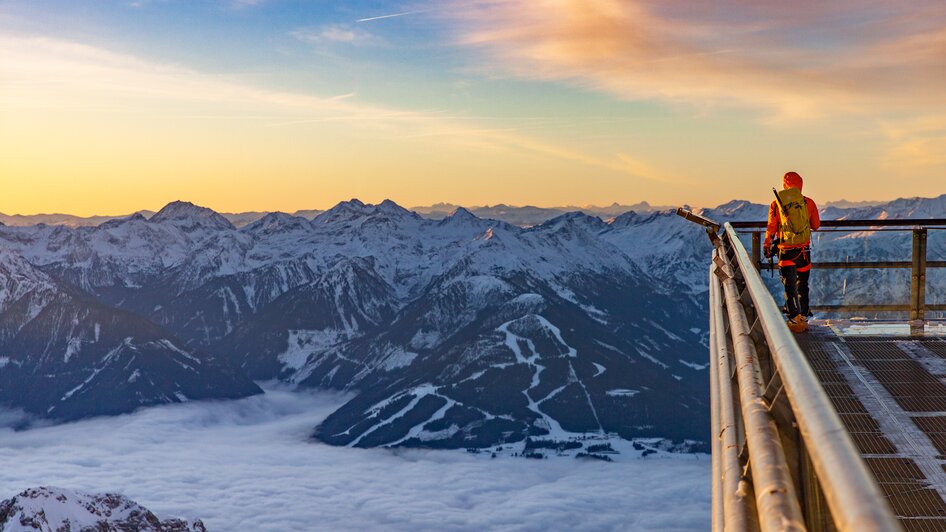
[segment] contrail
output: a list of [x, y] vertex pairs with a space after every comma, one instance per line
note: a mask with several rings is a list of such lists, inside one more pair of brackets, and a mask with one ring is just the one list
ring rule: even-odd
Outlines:
[[383, 19], [398, 17], [414, 14], [422, 13], [425, 12], [421, 10], [419, 11], [410, 11], [391, 14], [378, 16], [359, 19], [356, 22], [360, 23], [363, 22], [373, 21]]

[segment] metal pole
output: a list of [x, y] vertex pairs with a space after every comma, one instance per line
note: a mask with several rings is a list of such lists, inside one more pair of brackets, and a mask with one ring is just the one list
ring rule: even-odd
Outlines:
[[721, 456], [720, 447], [720, 411], [717, 370], [717, 362], [718, 356], [717, 352], [716, 339], [717, 334], [715, 325], [717, 309], [713, 302], [716, 296], [717, 282], [713, 276], [713, 267], [711, 264], [709, 281], [710, 286], [709, 333], [710, 360], [709, 364], [710, 368], [711, 408], [711, 441], [712, 463], [712, 532], [724, 532], [724, 524], [722, 507], [723, 503]]
[[751, 247], [753, 264], [758, 271], [761, 267], [761, 233], [756, 231], [751, 233]]
[[917, 286], [917, 319], [921, 321], [925, 319], [925, 309], [926, 305], [925, 301], [926, 289], [927, 245], [927, 229], [922, 229], [918, 231], [919, 241], [918, 279]]
[[757, 528], [749, 517], [749, 502], [747, 498], [751, 490], [745, 489], [739, 453], [738, 431], [733, 390], [731, 355], [724, 323], [724, 309], [722, 303], [718, 278], [711, 274], [710, 283], [710, 303], [711, 331], [715, 332], [711, 341], [711, 349], [717, 355], [710, 363], [718, 380], [717, 385], [720, 426], [716, 436], [721, 452], [721, 470], [719, 476], [714, 477], [714, 490], [717, 483], [721, 490], [726, 532], [743, 531]]
[[726, 277], [722, 282], [736, 360], [737, 375], [742, 409], [750, 458], [750, 465], [761, 528], [764, 532], [805, 531], [804, 519], [783, 450], [775, 422], [770, 413], [764, 397], [764, 385], [758, 365], [758, 357], [755, 346], [751, 339], [745, 311], [740, 301], [738, 287], [732, 277], [734, 273], [725, 254], [717, 253], [722, 259], [723, 271]]
[[919, 282], [921, 249], [920, 246], [920, 229], [914, 229], [912, 233], [912, 265], [910, 291], [910, 314], [909, 318], [911, 321], [920, 319], [920, 312], [919, 295], [920, 291]]
[[731, 225], [726, 224], [726, 232], [762, 326], [768, 348], [777, 366], [808, 453], [837, 528], [844, 531], [872, 532], [901, 530], [886, 499], [861, 458], [859, 453], [792, 334], [786, 327], [780, 311], [758, 273], [748, 264], [751, 260]]

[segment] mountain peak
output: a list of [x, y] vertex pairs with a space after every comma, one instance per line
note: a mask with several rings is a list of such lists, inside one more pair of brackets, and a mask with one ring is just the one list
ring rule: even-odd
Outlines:
[[406, 209], [395, 202], [389, 199], [384, 199], [378, 206], [377, 204], [376, 211], [387, 214], [404, 214], [413, 215], [414, 213]]
[[605, 224], [600, 218], [586, 214], [580, 211], [573, 211], [555, 217], [538, 226], [539, 229], [556, 229], [568, 226], [575, 226], [588, 227], [596, 230], [604, 228]]
[[714, 210], [718, 211], [727, 212], [734, 212], [744, 208], [748, 206], [753, 205], [751, 201], [745, 200], [734, 199], [727, 202], [716, 207]]
[[357, 198], [352, 198], [352, 199], [346, 202], [344, 201], [339, 203], [339, 205], [346, 205], [352, 207], [364, 207], [367, 205], [361, 201]]
[[281, 212], [272, 212], [267, 214], [258, 220], [244, 226], [241, 230], [245, 232], [253, 233], [270, 234], [283, 231], [311, 228], [310, 222], [305, 218]]
[[177, 225], [186, 230], [191, 230], [199, 227], [219, 230], [234, 229], [233, 225], [224, 217], [211, 209], [199, 206], [187, 201], [175, 201], [168, 204], [149, 219], [153, 223], [170, 223]]
[[463, 207], [457, 207], [449, 216], [450, 218], [465, 219], [473, 219], [478, 218], [467, 209]]
[[472, 229], [480, 232], [491, 226], [501, 223], [479, 217], [474, 214], [465, 208], [461, 207], [457, 207], [453, 212], [442, 219], [438, 223], [439, 226], [450, 226], [461, 230]]
[[636, 211], [631, 210], [613, 217], [605, 221], [612, 228], [628, 226], [633, 224], [640, 216]]
[[369, 210], [365, 204], [356, 198], [346, 201], [340, 202], [331, 208], [317, 215], [312, 221], [322, 223], [326, 223], [342, 221], [348, 221], [361, 216], [368, 214]]
[[318, 216], [312, 221], [320, 223], [345, 222], [360, 218], [381, 214], [390, 217], [398, 217], [403, 216], [418, 217], [417, 214], [402, 207], [388, 198], [377, 205], [366, 204], [357, 199], [353, 199], [346, 202], [341, 202]]

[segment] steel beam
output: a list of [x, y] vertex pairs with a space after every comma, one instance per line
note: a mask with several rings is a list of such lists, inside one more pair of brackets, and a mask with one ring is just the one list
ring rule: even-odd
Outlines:
[[742, 465], [739, 458], [739, 445], [738, 422], [735, 409], [736, 402], [733, 396], [732, 357], [724, 322], [725, 317], [718, 278], [711, 273], [710, 284], [711, 349], [716, 355], [711, 364], [715, 371], [718, 396], [719, 429], [715, 436], [721, 452], [720, 471], [719, 476], [714, 477], [714, 494], [717, 485], [719, 486], [726, 531], [744, 531], [756, 529], [755, 522], [750, 515], [750, 501], [746, 498], [751, 496], [744, 485]]
[[[750, 466], [761, 530], [765, 532], [805, 531], [804, 520], [775, 422], [764, 398], [764, 383], [759, 369], [757, 352], [750, 336], [750, 329], [739, 295], [739, 290], [733, 277], [734, 272], [725, 255], [717, 251], [717, 255], [722, 258], [722, 285], [735, 355], [739, 394], [750, 459]], [[753, 274], [758, 276], [758, 272], [753, 269]]]
[[[907, 219], [863, 220], [821, 220], [821, 227], [835, 227], [868, 229], [872, 227], [900, 227], [904, 228], [923, 227], [939, 227], [946, 226], [946, 218], [939, 219], [917, 219], [913, 220]], [[763, 229], [767, 226], [767, 221], [733, 221], [728, 224], [735, 229]]]
[[901, 312], [910, 311], [912, 307], [908, 304], [892, 304], [888, 305], [810, 305], [812, 311], [831, 312]]
[[[851, 261], [849, 262], [837, 261], [812, 262], [812, 269], [839, 269], [843, 270], [850, 269], [910, 269], [913, 265], [912, 261]], [[926, 261], [926, 268], [942, 268], [946, 267], [946, 261]], [[777, 268], [766, 262], [757, 260], [756, 265], [757, 269], [764, 269], [768, 270]]]

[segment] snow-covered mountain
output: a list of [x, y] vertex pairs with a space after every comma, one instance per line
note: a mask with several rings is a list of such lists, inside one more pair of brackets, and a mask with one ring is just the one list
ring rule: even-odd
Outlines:
[[[514, 225], [529, 226], [538, 225], [555, 217], [570, 212], [580, 212], [603, 218], [608, 218], [630, 211], [643, 212], [651, 212], [669, 209], [669, 206], [654, 206], [644, 201], [630, 206], [616, 203], [606, 206], [567, 206], [551, 207], [517, 206], [501, 204], [490, 206], [471, 206], [467, 209], [479, 217], [505, 221]], [[0, 224], [11, 226], [29, 226], [41, 224], [54, 225], [62, 225], [70, 227], [95, 226], [110, 220], [127, 218], [137, 213], [149, 219], [155, 211], [142, 210], [132, 214], [109, 216], [94, 216], [84, 217], [64, 214], [9, 215], [0, 213]], [[311, 220], [324, 211], [315, 209], [306, 209], [288, 213], [274, 213], [255, 211], [235, 213], [218, 213], [236, 227], [241, 228], [253, 223], [270, 214], [277, 214]], [[425, 217], [438, 220], [446, 217], [462, 206], [446, 203], [438, 203], [433, 205], [412, 207], [411, 210]], [[875, 205], [883, 202], [864, 202], [863, 205]], [[862, 205], [841, 201], [841, 205]]]
[[[618, 245], [646, 270], [660, 279], [671, 277], [690, 287], [691, 293], [698, 294], [707, 291], [706, 268], [706, 238], [703, 232], [677, 218], [671, 211], [642, 216], [629, 212], [610, 221], [612, 227], [627, 223], [628, 229], [611, 233], [603, 233], [602, 237]], [[909, 301], [910, 269], [859, 269], [855, 270], [815, 270], [811, 282], [811, 303], [824, 305], [847, 304], [905, 304]], [[838, 231], [826, 230], [814, 233], [812, 239], [813, 261], [910, 261], [912, 256], [912, 234], [909, 227], [902, 231]], [[933, 198], [916, 198], [900, 199], [881, 204], [845, 209], [829, 206], [821, 210], [822, 220], [926, 219], [946, 217], [946, 195]], [[713, 209], [703, 209], [699, 212], [716, 221], [765, 220], [768, 206], [741, 201], [733, 201]], [[927, 269], [926, 302], [933, 304], [946, 304], [946, 269]], [[946, 230], [931, 229], [928, 233], [927, 260], [946, 260]], [[777, 273], [764, 273], [764, 277], [778, 301], [782, 290]], [[749, 246], [749, 235], [745, 234], [744, 242]]]
[[[619, 247], [648, 273], [663, 281], [672, 279], [680, 282], [695, 296], [707, 291], [707, 252], [705, 233], [676, 216], [672, 210], [648, 214], [626, 213], [607, 221], [611, 229], [601, 233], [601, 237]], [[910, 269], [863, 269], [859, 270], [815, 270], [811, 286], [813, 304], [855, 304], [906, 303], [909, 297]], [[814, 261], [910, 261], [912, 254], [912, 235], [908, 227], [906, 231], [821, 231], [813, 234], [812, 247]], [[933, 198], [910, 198], [852, 208], [840, 208], [830, 205], [820, 211], [822, 220], [922, 219], [946, 217], [946, 195]], [[715, 208], [696, 211], [716, 221], [760, 221], [766, 219], [768, 206], [742, 201], [732, 201]], [[946, 270], [930, 268], [927, 272], [927, 303], [946, 303]], [[928, 260], [946, 260], [946, 230], [929, 230], [927, 248]], [[778, 300], [782, 291], [777, 274], [763, 274]], [[746, 232], [744, 242], [749, 246], [749, 236]]]
[[104, 305], [91, 297], [48, 276], [11, 251], [0, 248], [0, 404], [16, 407], [36, 416], [65, 420], [97, 415], [129, 412], [141, 406], [206, 398], [234, 398], [259, 393], [259, 389], [241, 373], [204, 355], [183, 349], [182, 344], [168, 331], [135, 314]]
[[[606, 228], [601, 231], [601, 238], [622, 250], [642, 269], [663, 282], [677, 281], [691, 294], [702, 294], [708, 290], [708, 240], [705, 233], [676, 215], [674, 209], [645, 214], [629, 212], [608, 220]], [[734, 200], [715, 208], [698, 210], [701, 214], [716, 221], [761, 220], [766, 219], [768, 207], [740, 200]]]
[[[874, 303], [905, 304], [909, 301], [910, 281], [910, 269], [838, 270], [817, 272], [818, 280], [812, 287], [812, 299], [827, 304], [869, 304]], [[912, 256], [912, 233], [908, 231], [823, 232], [813, 236], [813, 251], [816, 255], [815, 260], [848, 261], [910, 261]], [[844, 210], [828, 207], [823, 214], [830, 219], [905, 219], [946, 218], [946, 194], [935, 198], [919, 198], [899, 199], [888, 203]], [[926, 271], [926, 303], [931, 304], [946, 304], [946, 269], [931, 268]], [[946, 261], [946, 229], [929, 229], [927, 244], [927, 261]]]
[[[0, 284], [0, 301], [24, 298], [27, 285], [37, 302], [61, 292], [148, 325], [182, 351], [207, 353], [244, 371], [252, 379], [279, 379], [306, 386], [349, 390], [358, 394], [315, 430], [316, 437], [337, 445], [372, 446], [488, 447], [529, 438], [563, 438], [586, 434], [617, 434], [626, 438], [665, 437], [678, 441], [706, 439], [705, 297], [709, 244], [704, 233], [670, 211], [625, 213], [606, 220], [580, 213], [566, 213], [529, 228], [480, 217], [461, 207], [440, 220], [428, 219], [388, 201], [373, 206], [353, 199], [310, 218], [270, 212], [239, 228], [217, 213], [185, 202], [173, 202], [148, 220], [141, 216], [112, 220], [95, 227], [0, 227], [0, 246], [32, 268], [20, 267], [25, 282]], [[826, 233], [814, 237], [816, 260], [909, 258], [910, 236], [890, 232]], [[890, 276], [898, 272], [818, 272], [812, 289], [816, 303], [853, 302], [863, 297], [901, 297], [909, 287]], [[822, 217], [881, 218], [944, 217], [946, 196], [846, 209], [827, 207]], [[719, 221], [764, 219], [768, 206], [733, 201], [702, 213]], [[930, 232], [930, 260], [943, 256], [942, 232]], [[944, 284], [931, 281], [929, 300], [935, 301]], [[60, 359], [74, 336], [62, 335]], [[40, 332], [28, 341], [40, 345]]]
[[50, 487], [39, 487], [26, 490], [9, 499], [0, 501], [0, 529], [5, 532], [116, 531], [157, 532], [207, 532], [201, 520], [166, 519], [162, 520], [146, 508], [120, 494], [85, 494], [66, 489]]
[[[532, 436], [588, 432], [698, 440], [704, 438], [706, 397], [702, 305], [675, 281], [655, 283], [627, 253], [600, 236], [611, 227], [598, 218], [571, 212], [529, 229], [478, 217], [463, 208], [440, 220], [426, 219], [389, 201], [372, 206], [353, 199], [309, 219], [273, 213], [239, 229], [212, 211], [180, 201], [169, 205], [148, 220], [138, 215], [92, 227], [0, 227], [0, 245], [22, 256], [51, 280], [96, 300], [97, 304], [170, 330], [184, 351], [208, 352], [234, 363], [255, 379], [280, 378], [300, 385], [345, 389], [363, 394], [327, 421], [317, 434], [331, 443], [448, 446], [485, 446]], [[435, 393], [396, 419], [372, 414], [375, 403], [411, 401], [417, 388]], [[382, 425], [366, 437], [344, 437], [326, 427], [348, 423]], [[445, 401], [421, 420], [424, 408]]]

